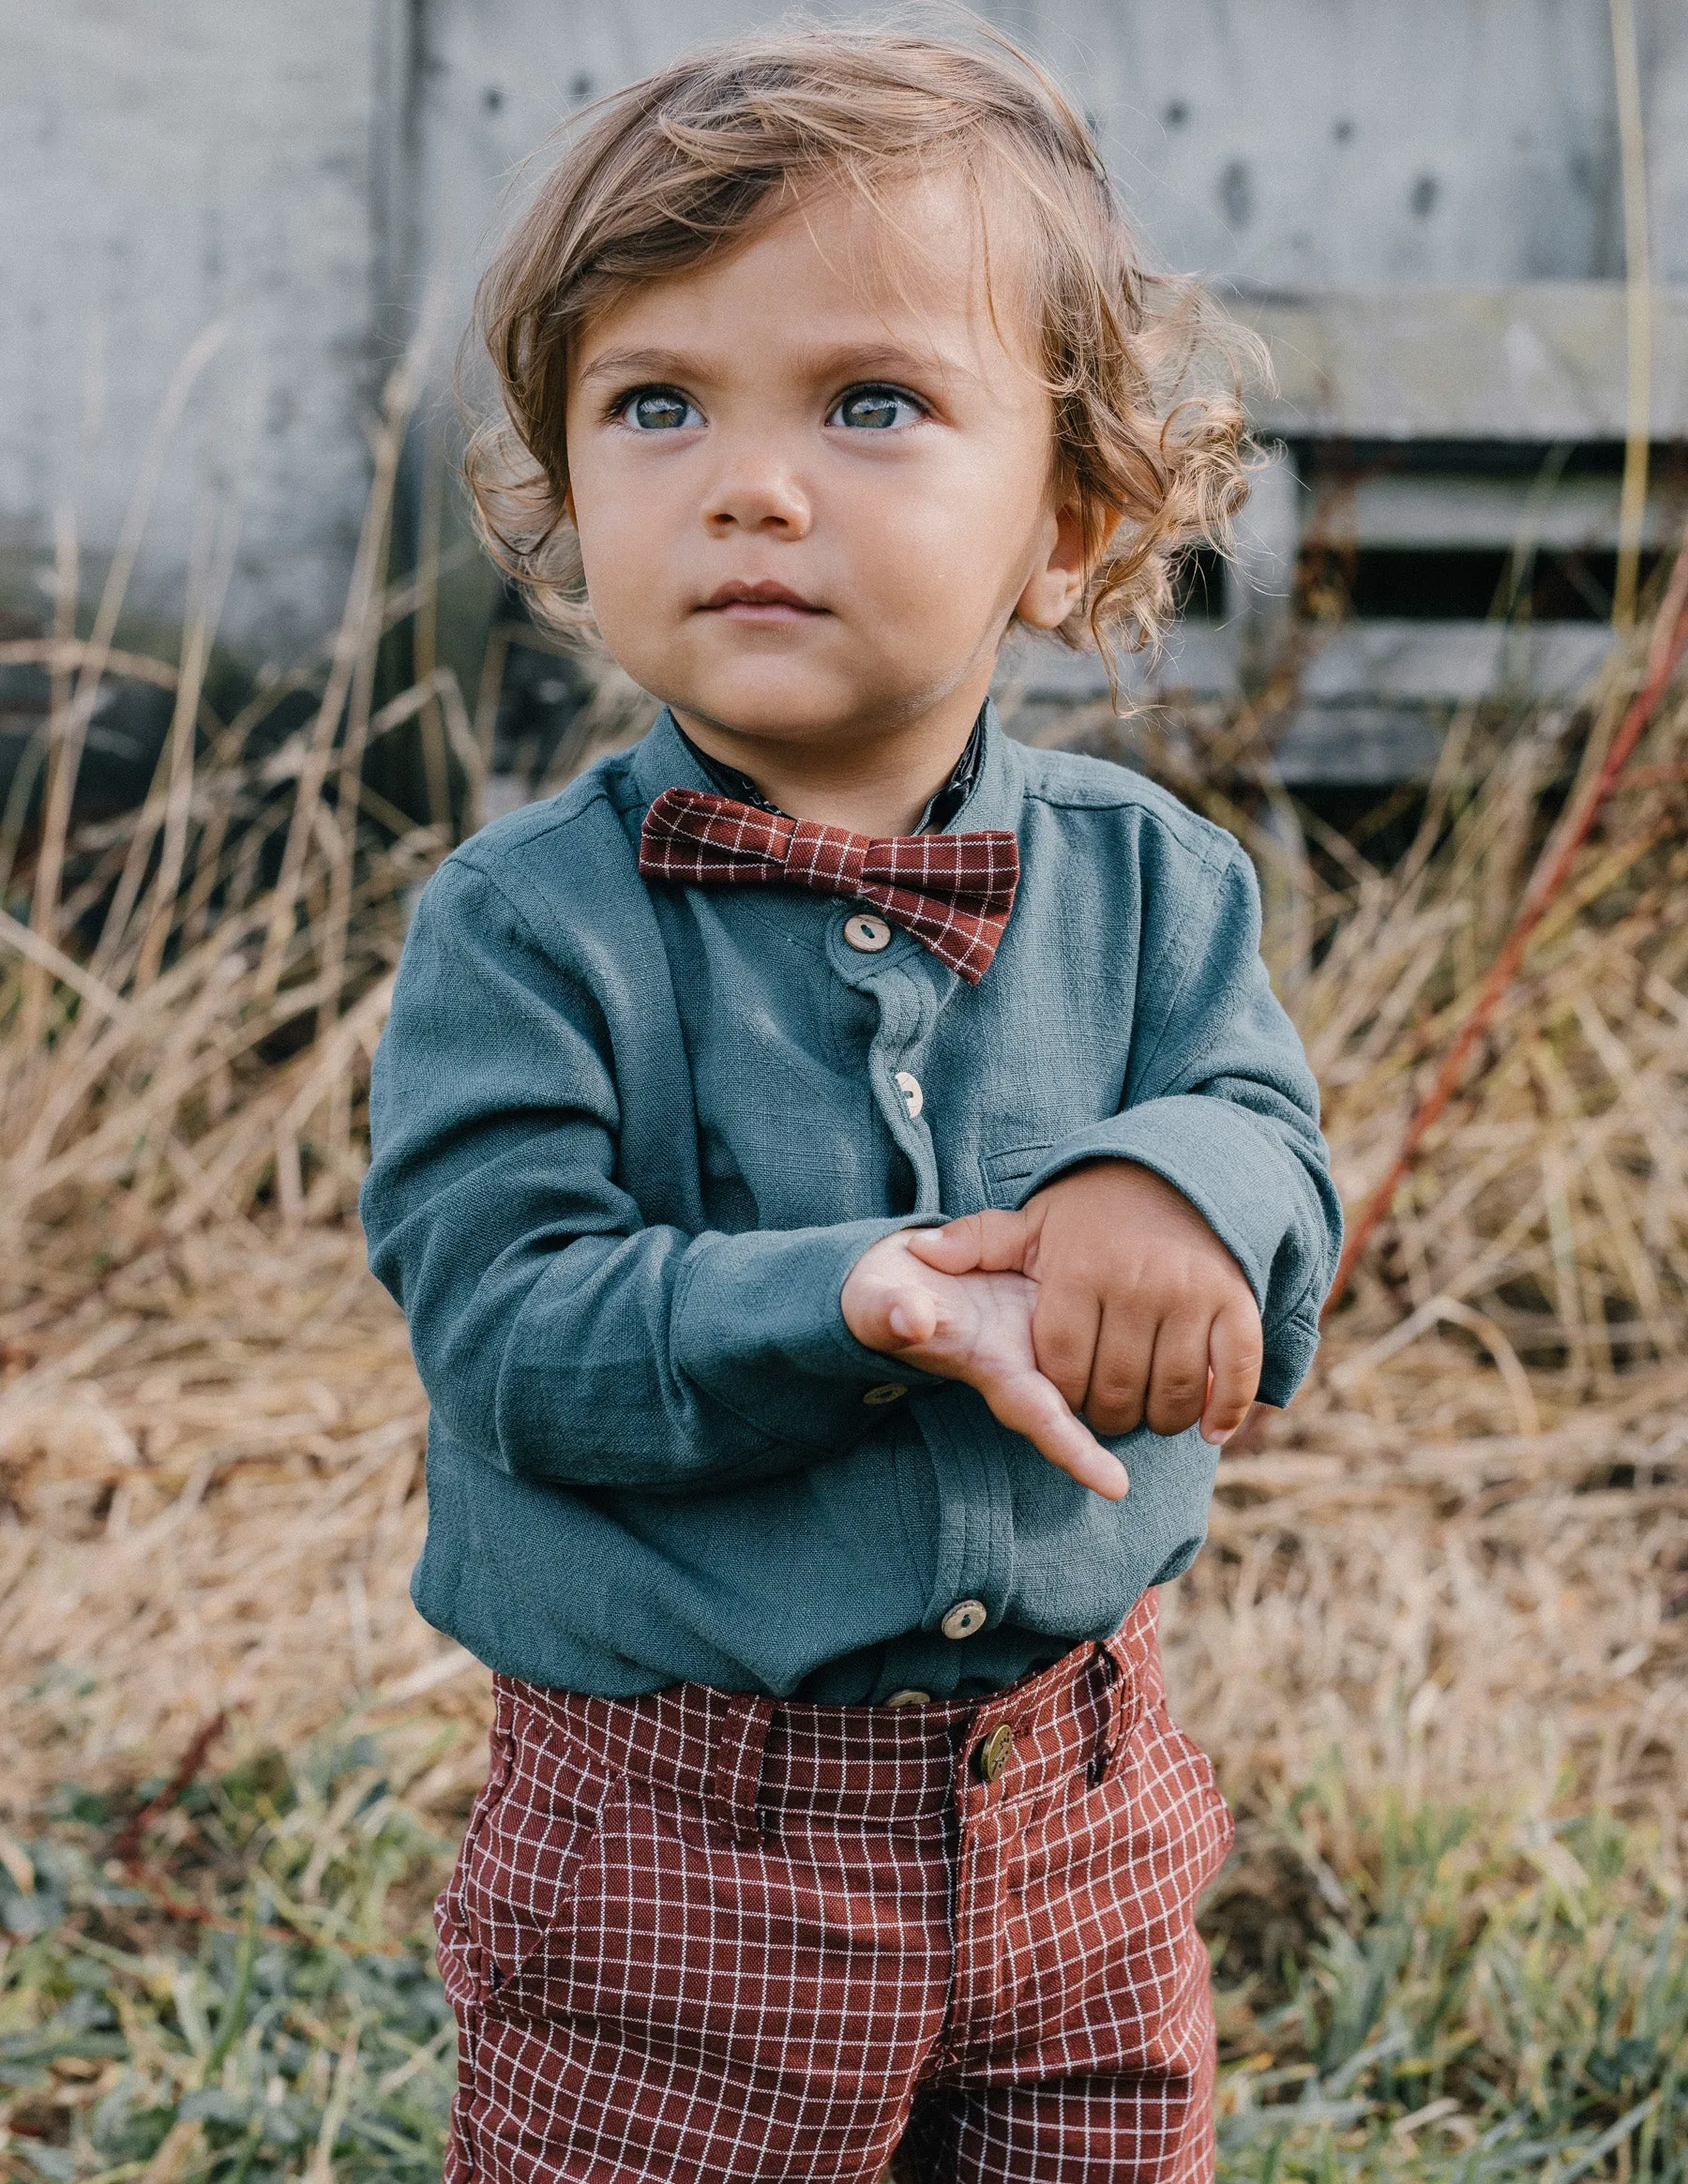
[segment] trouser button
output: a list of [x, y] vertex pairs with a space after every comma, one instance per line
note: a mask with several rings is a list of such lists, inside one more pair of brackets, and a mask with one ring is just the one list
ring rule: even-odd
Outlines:
[[992, 1729], [975, 1749], [974, 1765], [979, 1777], [987, 1784], [997, 1780], [1007, 1765], [1014, 1745], [1014, 1732], [1009, 1724], [1002, 1723]]

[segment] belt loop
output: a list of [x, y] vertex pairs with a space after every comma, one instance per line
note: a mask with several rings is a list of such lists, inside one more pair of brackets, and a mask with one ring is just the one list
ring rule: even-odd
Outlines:
[[772, 1717], [774, 1703], [765, 1697], [739, 1694], [731, 1698], [713, 1758], [708, 1797], [711, 1818], [738, 1848], [755, 1848], [761, 1839], [757, 1801], [764, 1747]]
[[1095, 1665], [1105, 1692], [1100, 1708], [1099, 1741], [1089, 1767], [1092, 1785], [1098, 1786], [1108, 1778], [1135, 1725], [1138, 1705], [1138, 1677], [1123, 1630], [1096, 1647]]

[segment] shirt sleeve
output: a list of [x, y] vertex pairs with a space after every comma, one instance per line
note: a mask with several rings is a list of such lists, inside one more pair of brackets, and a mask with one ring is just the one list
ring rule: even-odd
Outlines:
[[448, 863], [427, 889], [413, 923], [371, 1082], [372, 1161], [359, 1203], [374, 1272], [403, 1309], [428, 1397], [445, 1430], [513, 1475], [560, 1483], [681, 1490], [776, 1474], [850, 1448], [873, 1422], [862, 1397], [872, 1386], [929, 1377], [859, 1346], [843, 1321], [838, 1297], [848, 1272], [869, 1244], [911, 1223], [894, 1217], [798, 1230], [688, 1234], [676, 1225], [650, 1224], [617, 1179], [618, 1099], [608, 1023], [587, 983], [546, 950], [493, 882], [469, 866]]
[[1282, 1407], [1304, 1378], [1317, 1347], [1319, 1311], [1341, 1248], [1342, 1214], [1319, 1122], [1319, 1092], [1296, 1032], [1273, 992], [1261, 955], [1258, 893], [1253, 868], [1240, 848], [1230, 843], [1228, 853], [1205, 866], [1197, 886], [1148, 870], [1133, 1042], [1121, 1112], [1056, 1144], [1024, 1191], [1026, 1198], [1078, 1165], [1100, 1158], [1128, 1159], [1156, 1172], [1193, 1204], [1241, 1266], [1260, 1309], [1265, 1344], [1259, 1399]]

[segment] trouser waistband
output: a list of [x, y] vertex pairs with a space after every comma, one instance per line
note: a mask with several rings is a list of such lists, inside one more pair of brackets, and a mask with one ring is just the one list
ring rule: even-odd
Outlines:
[[[942, 1701], [897, 1709], [781, 1701], [691, 1682], [630, 1699], [601, 1698], [495, 1676], [496, 1731], [513, 1736], [523, 1718], [571, 1740], [603, 1770], [701, 1798], [735, 1838], [755, 1838], [761, 1815], [790, 1809], [895, 1820], [942, 1812], [955, 1798], [959, 1768], [972, 1761], [972, 1794], [1012, 1801], [1041, 1795], [1082, 1767], [1099, 1783], [1145, 1707], [1157, 1702], [1164, 1690], [1156, 1636], [1157, 1603], [1152, 1591], [1138, 1604], [1113, 1638], [1078, 1643], [1051, 1666], [984, 1699]], [[995, 1736], [996, 1770], [982, 1757]]]

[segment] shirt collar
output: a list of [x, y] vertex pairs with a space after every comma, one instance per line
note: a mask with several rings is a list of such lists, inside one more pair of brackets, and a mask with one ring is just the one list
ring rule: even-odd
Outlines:
[[[962, 752], [946, 781], [928, 798], [913, 833], [942, 832], [960, 814], [978, 777], [984, 758], [987, 708], [982, 707]], [[763, 797], [749, 776], [701, 749], [675, 723], [676, 731], [689, 754], [723, 794], [764, 811], [778, 812], [778, 808]]]
[[[945, 798], [974, 753], [971, 782], [963, 786], [957, 809], [936, 821], [937, 831], [953, 831], [962, 820], [968, 830], [998, 828], [1017, 832], [1024, 779], [1019, 747], [1003, 731], [992, 701], [987, 700], [957, 770], [933, 801]], [[632, 756], [631, 783], [645, 808], [669, 786], [720, 791], [720, 786], [665, 707]]]

